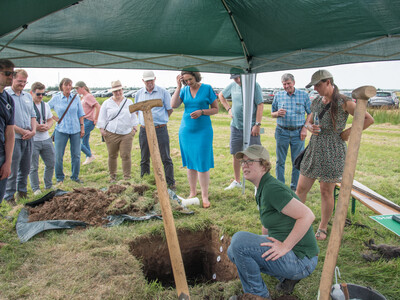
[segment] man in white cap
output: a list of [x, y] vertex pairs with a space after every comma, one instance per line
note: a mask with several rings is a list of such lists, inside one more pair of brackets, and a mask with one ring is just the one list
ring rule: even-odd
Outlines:
[[[241, 79], [239, 74], [231, 74], [230, 80], [231, 79], [235, 80], [226, 87], [223, 91], [219, 93], [218, 97], [221, 103], [228, 112], [232, 119], [230, 127], [231, 128], [230, 145], [230, 152], [233, 156], [234, 179], [229, 186], [224, 189], [228, 190], [242, 187], [240, 180], [240, 162], [235, 157], [236, 152], [243, 150], [243, 107], [242, 88]], [[260, 129], [263, 111], [263, 102], [262, 93], [260, 85], [256, 82], [253, 104], [252, 121], [251, 128], [250, 145], [256, 144], [261, 146], [260, 135]], [[232, 97], [232, 106], [231, 108], [226, 98]]]
[[[135, 99], [135, 103], [153, 99], [161, 99], [163, 103], [163, 107], [152, 107], [152, 114], [162, 162], [163, 162], [166, 180], [168, 187], [174, 190], [176, 189], [174, 176], [173, 163], [170, 154], [170, 145], [167, 125], [169, 118], [173, 111], [171, 104], [171, 96], [167, 90], [154, 84], [156, 79], [153, 71], [144, 71], [142, 79], [144, 83], [145, 87], [139, 90], [136, 94]], [[150, 174], [150, 154], [143, 115], [142, 111], [138, 111], [140, 127], [139, 140], [141, 151], [141, 178], [146, 174]]]

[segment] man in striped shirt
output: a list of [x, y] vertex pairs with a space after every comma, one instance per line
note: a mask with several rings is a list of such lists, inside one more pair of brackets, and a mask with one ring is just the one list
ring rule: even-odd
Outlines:
[[311, 103], [307, 92], [294, 88], [295, 82], [293, 74], [286, 73], [280, 78], [283, 85], [284, 91], [278, 92], [275, 96], [272, 105], [271, 114], [273, 118], [277, 118], [277, 125], [275, 133], [277, 162], [276, 163], [276, 178], [285, 184], [285, 163], [289, 146], [291, 150], [292, 171], [290, 188], [296, 190], [300, 171], [294, 167], [294, 161], [297, 156], [304, 148], [304, 142], [308, 132], [304, 126], [306, 120], [305, 115], [308, 117], [311, 112]]

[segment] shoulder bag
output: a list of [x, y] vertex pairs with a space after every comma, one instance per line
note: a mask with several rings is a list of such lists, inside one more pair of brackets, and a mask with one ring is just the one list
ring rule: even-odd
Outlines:
[[[303, 159], [305, 153], [308, 147], [308, 144], [307, 147], [301, 151], [297, 157], [295, 159], [294, 163], [294, 167], [298, 170], [300, 170], [300, 166]], [[321, 120], [327, 110], [330, 108], [331, 104], [332, 103], [328, 103], [320, 113], [318, 116], [320, 120]]]
[[[72, 99], [70, 103], [69, 104], [61, 117], [57, 123], [60, 124], [66, 114], [72, 103], [77, 95], [78, 94], [75, 94]], [[55, 130], [56, 132], [55, 128], [54, 130], [51, 137], [51, 138], [54, 143], [55, 137]]]

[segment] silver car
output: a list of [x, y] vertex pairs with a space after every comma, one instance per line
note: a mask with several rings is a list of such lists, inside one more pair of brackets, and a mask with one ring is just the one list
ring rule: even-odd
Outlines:
[[395, 108], [399, 108], [399, 100], [395, 92], [389, 91], [377, 91], [377, 95], [373, 97], [368, 100], [368, 107], [382, 107]]

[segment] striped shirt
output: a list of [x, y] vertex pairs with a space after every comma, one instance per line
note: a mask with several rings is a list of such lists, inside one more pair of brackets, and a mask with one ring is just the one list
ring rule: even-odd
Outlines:
[[274, 97], [272, 105], [272, 112], [275, 112], [282, 108], [286, 109], [286, 113], [284, 117], [277, 117], [277, 124], [284, 127], [299, 127], [304, 125], [305, 121], [305, 114], [311, 114], [311, 102], [307, 93], [301, 90], [295, 89], [295, 91], [291, 96], [285, 91], [278, 92]]

